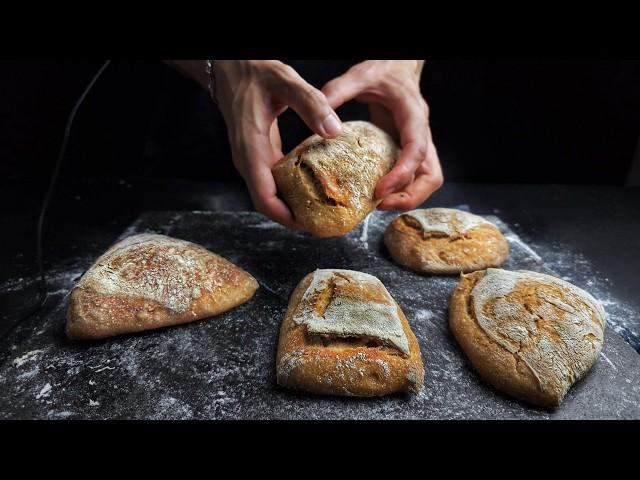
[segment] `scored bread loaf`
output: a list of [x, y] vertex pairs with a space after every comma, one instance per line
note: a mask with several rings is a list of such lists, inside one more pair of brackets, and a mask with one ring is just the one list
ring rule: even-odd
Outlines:
[[399, 150], [390, 136], [371, 123], [362, 121], [343, 122], [343, 132], [335, 139], [324, 139], [318, 135], [311, 136], [295, 148], [275, 165], [272, 170], [278, 190], [291, 210], [296, 221], [312, 234], [321, 237], [343, 236], [360, 223], [381, 201], [374, 199], [374, 191], [379, 180], [392, 169]]
[[294, 290], [281, 327], [276, 361], [277, 383], [282, 386], [314, 393], [353, 396], [379, 396], [397, 392], [419, 392], [423, 387], [424, 372], [419, 345], [403, 312], [377, 277], [356, 271], [335, 269], [322, 269], [306, 275]]
[[249, 300], [258, 288], [258, 283], [250, 274], [223, 258], [194, 243], [156, 234], [141, 234], [128, 237], [112, 246], [91, 266], [72, 290], [67, 316], [66, 333], [71, 339], [95, 339], [190, 322], [222, 313]]
[[509, 251], [508, 243], [498, 228], [480, 216], [451, 208], [430, 208], [413, 210], [402, 214], [394, 219], [385, 230], [384, 243], [392, 257], [396, 262], [415, 271], [438, 274], [448, 274], [473, 271], [501, 265], [507, 258]]
[[605, 313], [600, 303], [585, 291], [567, 282], [549, 275], [528, 271], [509, 271], [498, 269], [489, 269], [462, 276], [460, 282], [452, 295], [449, 320], [451, 331], [472, 364], [482, 377], [496, 388], [517, 398], [545, 407], [554, 407], [560, 405], [570, 387], [587, 373], [597, 359], [603, 344]]

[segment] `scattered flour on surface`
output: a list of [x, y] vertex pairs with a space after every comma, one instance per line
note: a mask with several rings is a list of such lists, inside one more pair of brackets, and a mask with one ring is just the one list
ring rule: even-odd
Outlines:
[[369, 222], [372, 215], [373, 214], [369, 214], [364, 220], [363, 222], [362, 233], [359, 239], [365, 249], [368, 249], [368, 238]]
[[71, 416], [75, 415], [75, 412], [67, 411], [63, 411], [57, 412], [53, 410], [49, 410], [47, 414], [48, 417], [53, 418], [67, 418]]
[[23, 355], [13, 360], [14, 366], [18, 368], [24, 364], [30, 361], [34, 361], [38, 359], [40, 355], [45, 351], [41, 349], [40, 349], [30, 351]]
[[38, 399], [48, 397], [50, 396], [51, 390], [52, 388], [50, 383], [46, 383], [44, 386], [36, 396], [35, 398]]
[[423, 321], [429, 321], [435, 317], [434, 313], [430, 310], [426, 309], [423, 309], [416, 311], [413, 316], [416, 320]]
[[40, 371], [39, 365], [38, 367], [37, 364], [34, 368], [21, 374], [16, 377], [19, 380], [26, 380], [31, 378], [38, 374]]
[[602, 352], [600, 352], [600, 354], [612, 367], [613, 368], [617, 371], [618, 369], [612, 361]]

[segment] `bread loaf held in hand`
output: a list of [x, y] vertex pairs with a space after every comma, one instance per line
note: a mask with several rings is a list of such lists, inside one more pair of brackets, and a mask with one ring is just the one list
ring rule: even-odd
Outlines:
[[296, 221], [315, 236], [328, 237], [344, 235], [360, 223], [381, 201], [374, 199], [374, 192], [378, 181], [392, 169], [399, 151], [391, 137], [371, 123], [362, 121], [343, 122], [343, 132], [335, 139], [324, 139], [318, 135], [313, 135], [295, 148], [275, 165], [272, 170], [279, 193], [290, 208]]
[[356, 271], [335, 269], [321, 269], [305, 276], [293, 292], [281, 327], [276, 361], [277, 381], [279, 385], [314, 393], [351, 396], [379, 396], [397, 392], [417, 392], [423, 388], [424, 372], [419, 345], [402, 311], [377, 277]]
[[484, 379], [500, 390], [522, 400], [546, 407], [554, 407], [560, 405], [571, 386], [588, 372], [597, 359], [602, 348], [606, 316], [602, 305], [587, 292], [565, 281], [549, 275], [528, 271], [509, 271], [491, 268], [462, 276], [452, 296], [450, 307], [449, 324], [454, 336], [473, 365]]
[[126, 238], [112, 246], [91, 266], [72, 290], [66, 325], [67, 336], [73, 339], [95, 339], [190, 322], [222, 313], [249, 300], [258, 288], [258, 284], [252, 276], [232, 263], [197, 244], [157, 234], [141, 234]]

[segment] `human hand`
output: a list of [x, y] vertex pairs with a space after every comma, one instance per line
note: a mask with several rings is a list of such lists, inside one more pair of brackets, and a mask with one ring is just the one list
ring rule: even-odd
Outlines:
[[322, 89], [331, 107], [335, 109], [351, 99], [369, 104], [372, 122], [389, 133], [400, 143], [401, 153], [393, 169], [378, 182], [375, 193], [376, 198], [383, 199], [378, 208], [382, 210], [408, 210], [414, 208], [423, 202], [443, 184], [443, 177], [439, 159], [432, 138], [429, 122], [429, 108], [420, 91], [419, 83], [422, 66], [422, 61], [367, 61], [357, 64], [342, 75], [328, 82]]
[[274, 164], [283, 157], [280, 135], [276, 118], [290, 106], [298, 114], [311, 130], [325, 138], [336, 137], [342, 130], [341, 122], [323, 94], [303, 80], [294, 69], [279, 61], [215, 60], [214, 64], [217, 102], [227, 125], [234, 164], [246, 183], [256, 210], [270, 218], [292, 229], [303, 229], [295, 221], [287, 205], [277, 197], [277, 189], [271, 170]]

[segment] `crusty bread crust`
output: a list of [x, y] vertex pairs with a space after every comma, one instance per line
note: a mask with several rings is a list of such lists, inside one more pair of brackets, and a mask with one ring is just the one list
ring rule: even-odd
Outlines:
[[322, 342], [307, 333], [307, 326], [296, 323], [293, 318], [305, 292], [313, 277], [313, 272], [302, 279], [293, 292], [281, 327], [276, 360], [277, 382], [281, 386], [319, 394], [351, 396], [380, 396], [398, 392], [418, 392], [423, 388], [424, 370], [419, 345], [401, 308], [397, 306], [398, 315], [409, 344], [409, 357], [404, 356], [398, 349], [383, 345], [367, 346], [366, 338], [357, 342], [334, 339], [328, 342]]
[[[513, 353], [490, 337], [478, 323], [474, 310], [472, 299], [472, 290], [486, 274], [485, 270], [463, 275], [451, 298], [449, 316], [449, 326], [456, 340], [482, 378], [499, 390], [521, 400], [550, 409], [559, 406], [572, 383], [583, 376], [591, 367], [601, 347], [601, 343], [594, 346], [591, 353], [583, 358], [571, 357], [560, 381], [552, 381], [543, 385], [520, 354], [520, 349], [539, 348], [536, 343], [521, 343], [517, 351]], [[535, 292], [539, 284], [532, 283], [521, 285], [513, 295], [514, 301], [519, 302], [528, 310], [538, 301]], [[553, 328], [553, 316], [545, 318], [541, 316], [533, 328], [539, 333], [531, 333], [535, 342], [542, 329]], [[568, 347], [551, 330], [553, 347], [563, 352]], [[600, 328], [604, 329], [604, 321], [597, 312], [593, 312], [593, 320]], [[563, 297], [561, 301], [575, 304], [575, 300]], [[575, 338], [576, 342], [588, 342], [583, 338]], [[557, 364], [545, 368], [558, 368]]]
[[498, 228], [491, 224], [487, 223], [479, 225], [461, 234], [452, 236], [437, 232], [425, 233], [413, 219], [404, 215], [399, 215], [386, 227], [384, 234], [384, 243], [393, 259], [398, 263], [415, 271], [436, 274], [459, 274], [499, 266], [507, 259], [509, 252], [508, 243]]
[[[72, 291], [67, 315], [66, 334], [70, 339], [96, 339], [191, 322], [222, 313], [249, 300], [258, 288], [258, 283], [252, 276], [232, 263], [198, 245], [158, 235], [132, 236], [117, 243], [95, 262]], [[165, 297], [153, 299], [152, 288], [162, 284], [161, 292], [171, 292], [175, 298], [184, 292], [186, 301], [183, 307], [174, 305]], [[105, 286], [108, 280], [100, 276], [105, 270], [109, 270], [111, 290]], [[190, 282], [184, 282], [185, 275], [177, 276], [181, 269], [188, 269]], [[126, 242], [133, 243], [136, 250], [119, 248]], [[162, 257], [167, 249], [173, 249], [172, 256]], [[131, 284], [138, 287], [133, 294], [124, 293], [131, 289]], [[112, 283], [114, 278], [119, 282], [115, 291]], [[144, 290], [144, 282], [152, 283], [148, 290]], [[184, 262], [195, 262], [186, 268]]]
[[324, 139], [318, 135], [311, 136], [295, 148], [275, 165], [272, 170], [279, 192], [292, 211], [295, 219], [308, 231], [317, 237], [332, 237], [346, 234], [361, 222], [381, 202], [374, 199], [374, 191], [379, 180], [392, 168], [398, 153], [397, 147], [389, 135], [369, 122], [355, 121], [343, 123], [343, 133], [335, 139]]

